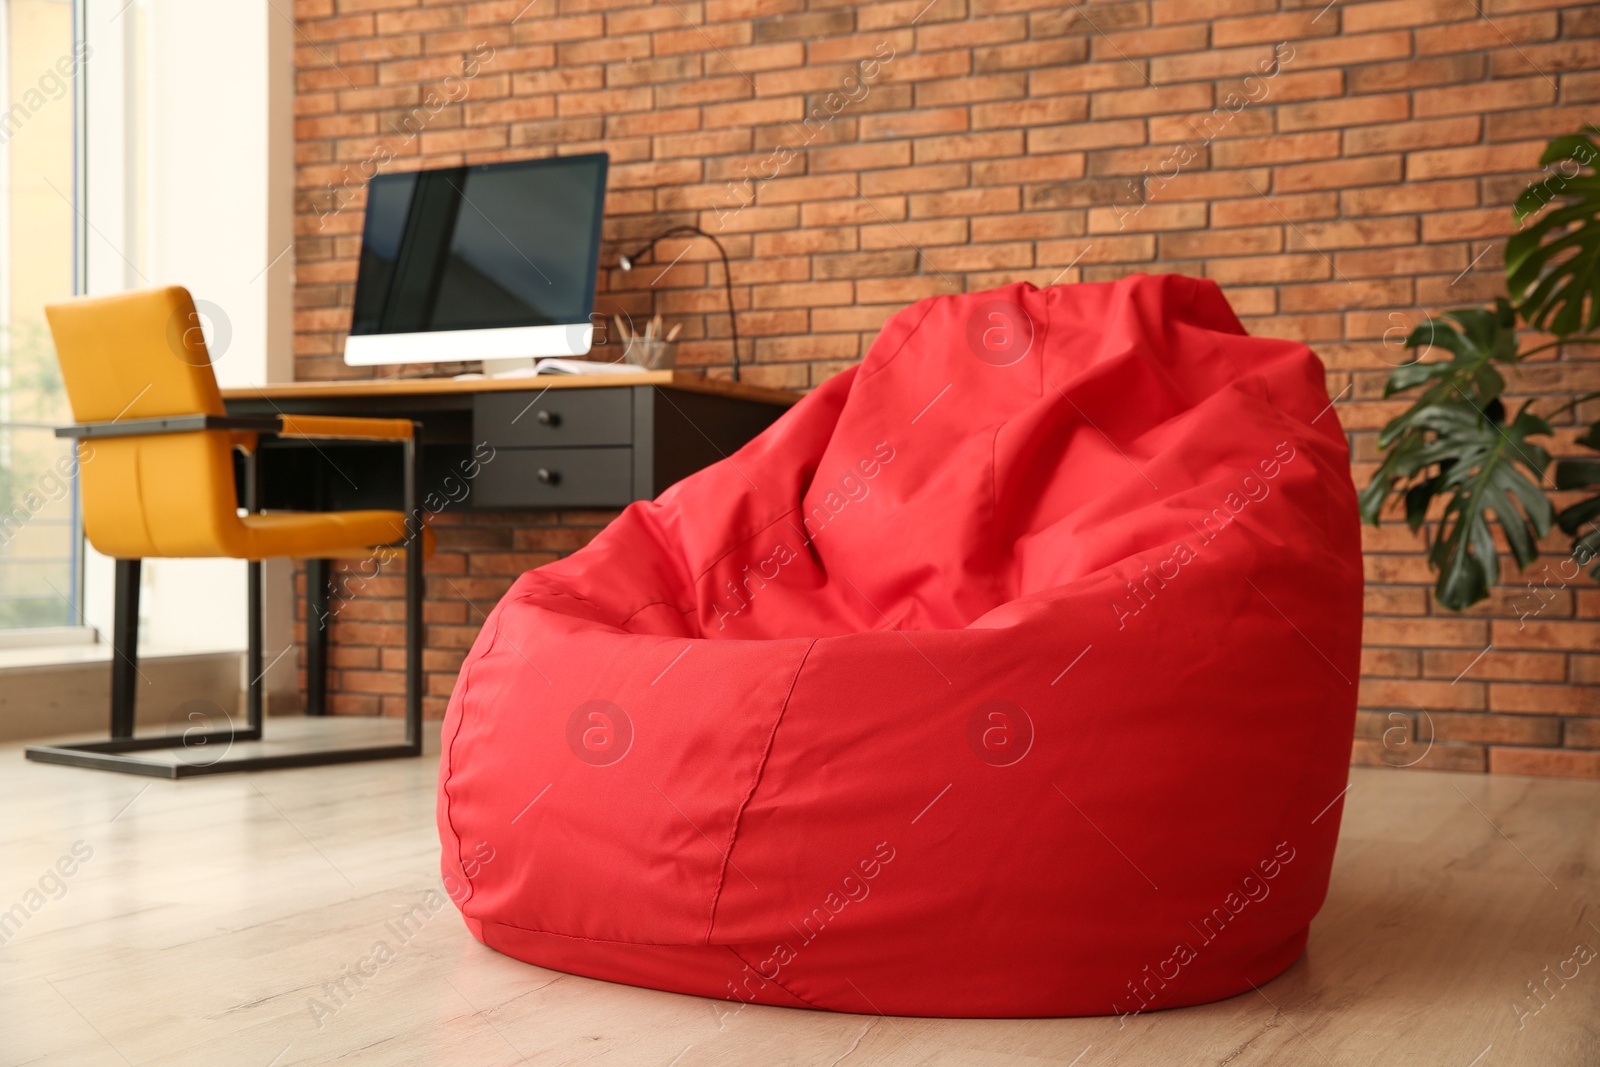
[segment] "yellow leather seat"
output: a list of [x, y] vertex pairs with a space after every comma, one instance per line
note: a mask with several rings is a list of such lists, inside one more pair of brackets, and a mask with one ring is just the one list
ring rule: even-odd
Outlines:
[[[239, 558], [258, 559], [281, 557], [302, 558], [346, 558], [372, 554], [377, 546], [391, 545], [405, 539], [404, 513], [378, 510], [319, 513], [271, 513], [242, 516], [246, 541]], [[432, 554], [434, 533], [426, 525], [423, 529], [424, 557]]]

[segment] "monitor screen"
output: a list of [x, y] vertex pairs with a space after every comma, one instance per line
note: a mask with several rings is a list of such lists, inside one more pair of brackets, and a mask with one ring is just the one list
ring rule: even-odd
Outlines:
[[351, 333], [358, 336], [588, 324], [593, 310], [608, 156], [595, 154], [379, 175], [370, 181]]

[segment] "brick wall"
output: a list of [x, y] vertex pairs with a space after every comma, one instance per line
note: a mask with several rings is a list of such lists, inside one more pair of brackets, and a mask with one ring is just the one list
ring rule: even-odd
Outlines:
[[[855, 4], [828, 0], [298, 0], [297, 374], [304, 379], [354, 376], [338, 359], [355, 277], [364, 179], [374, 171], [604, 149], [612, 156], [605, 257], [671, 223], [693, 223], [722, 235], [730, 251], [747, 381], [808, 389], [860, 357], [887, 315], [923, 296], [1029, 280], [1041, 285], [1172, 270], [1217, 279], [1252, 332], [1306, 340], [1323, 356], [1363, 483], [1374, 461], [1373, 433], [1399, 406], [1380, 398], [1387, 367], [1406, 358], [1394, 343], [1430, 309], [1485, 300], [1503, 291], [1499, 240], [1512, 229], [1508, 204], [1533, 174], [1543, 141], [1600, 116], [1600, 6], [1536, 0], [1402, 0], [1398, 2], [913, 0]], [[1398, 525], [1368, 533], [1368, 611], [1358, 762], [1600, 778], [1600, 592], [1587, 578], [1561, 582], [1562, 538], [1552, 538], [1542, 601], [1516, 580], [1479, 609], [1457, 617], [1434, 606], [1419, 541]], [[445, 550], [430, 568], [430, 708], [436, 715], [479, 618], [463, 594], [485, 609], [520, 571], [583, 543], [605, 516], [476, 515], [441, 525]], [[660, 246], [671, 271], [601, 272], [601, 308], [684, 322], [680, 362], [726, 374], [727, 325], [714, 249], [701, 242]], [[397, 605], [371, 601], [336, 626], [339, 707], [372, 712], [397, 683]], [[1514, 393], [1562, 398], [1600, 387], [1600, 364], [1550, 353], [1515, 376]]]
[[[493, 606], [519, 574], [567, 554], [585, 544], [616, 515], [616, 511], [443, 511], [429, 522], [436, 535], [436, 552], [426, 563], [424, 682], [424, 715], [431, 719], [442, 719], [461, 663]], [[330, 607], [329, 702], [334, 714], [404, 716], [404, 564], [393, 564], [371, 578], [376, 560], [335, 561]], [[300, 683], [304, 692], [305, 570], [297, 564], [295, 639], [301, 643]]]

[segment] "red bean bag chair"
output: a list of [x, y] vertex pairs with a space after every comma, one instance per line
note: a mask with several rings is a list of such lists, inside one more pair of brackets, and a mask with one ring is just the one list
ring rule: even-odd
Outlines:
[[728, 1000], [866, 1013], [982, 1017], [1123, 1014], [1216, 1000], [1266, 982], [1299, 958], [1329, 881], [1353, 732], [1362, 596], [1357, 510], [1346, 445], [1317, 359], [1302, 343], [1249, 337], [1212, 281], [1139, 275], [1114, 283], [1004, 289], [926, 299], [890, 318], [862, 364], [833, 377], [737, 454], [628, 509], [585, 548], [522, 576], [493, 611], [463, 666], [445, 719], [438, 805], [445, 884], [473, 935], [495, 950], [557, 971]]

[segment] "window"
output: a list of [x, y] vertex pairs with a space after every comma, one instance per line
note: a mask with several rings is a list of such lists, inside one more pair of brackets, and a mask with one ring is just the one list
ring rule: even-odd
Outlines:
[[69, 442], [55, 438], [50, 427], [71, 421], [43, 311], [44, 305], [73, 296], [76, 278], [75, 146], [76, 134], [74, 80], [82, 59], [74, 44], [74, 7], [70, 0], [0, 0], [0, 209], [0, 631], [75, 625], [80, 615], [82, 559], [73, 452]]

